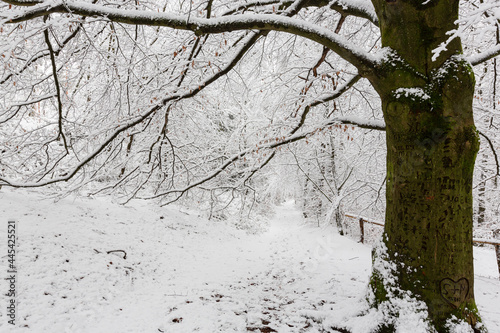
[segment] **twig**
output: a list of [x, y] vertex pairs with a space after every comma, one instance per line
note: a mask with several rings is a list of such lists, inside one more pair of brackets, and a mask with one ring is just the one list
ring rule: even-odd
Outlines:
[[126, 259], [127, 257], [127, 253], [123, 250], [109, 250], [111, 251], [107, 251], [107, 255], [108, 254], [116, 252], [122, 252], [123, 254], [123, 259]]

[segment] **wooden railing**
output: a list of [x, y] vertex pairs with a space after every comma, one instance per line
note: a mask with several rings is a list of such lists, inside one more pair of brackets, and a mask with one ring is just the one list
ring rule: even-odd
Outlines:
[[383, 227], [384, 225], [384, 223], [367, 219], [367, 218], [355, 215], [348, 213], [347, 213], [343, 215], [346, 215], [344, 216], [359, 220], [360, 236], [360, 242], [363, 243], [364, 243], [364, 224], [367, 223], [368, 223], [381, 226]]
[[[364, 224], [367, 223], [380, 226], [385, 226], [383, 222], [371, 220], [365, 217], [360, 216], [349, 213], [346, 213], [345, 216], [351, 218], [359, 220], [360, 238], [359, 242], [364, 243], [365, 239], [365, 229]], [[477, 244], [484, 244], [493, 245], [495, 248], [497, 263], [499, 274], [500, 276], [500, 240], [491, 239], [473, 238], [473, 242]], [[496, 230], [494, 233], [494, 237], [500, 237], [500, 230]]]

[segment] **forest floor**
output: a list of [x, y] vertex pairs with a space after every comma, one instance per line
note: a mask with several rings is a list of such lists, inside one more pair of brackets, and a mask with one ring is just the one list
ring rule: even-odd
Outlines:
[[[0, 193], [0, 215], [2, 219], [0, 234], [0, 274], [7, 276], [6, 220], [16, 219], [18, 241], [16, 295], [16, 326], [10, 325], [6, 315], [7, 299], [3, 297], [8, 286], [4, 277], [0, 281], [1, 292], [0, 332], [87, 332], [91, 333], [162, 332], [338, 332], [334, 327], [345, 328], [354, 333], [367, 333], [381, 321], [378, 313], [368, 310], [365, 299], [371, 261], [371, 247], [337, 235], [333, 228], [321, 228], [306, 224], [291, 201], [277, 208], [265, 231], [254, 233], [236, 229], [233, 223], [209, 221], [200, 217], [197, 212], [173, 207], [161, 208], [150, 202], [136, 201], [127, 206], [120, 206], [105, 198], [89, 199], [69, 198], [56, 202], [45, 199], [36, 192], [2, 189]], [[475, 248], [476, 299], [484, 321], [491, 333], [500, 332], [500, 284], [494, 251], [489, 248]], [[409, 319], [403, 332], [422, 333], [422, 327]]]

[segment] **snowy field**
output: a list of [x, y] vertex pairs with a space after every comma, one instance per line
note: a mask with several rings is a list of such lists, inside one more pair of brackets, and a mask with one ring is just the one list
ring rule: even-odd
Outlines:
[[[377, 323], [376, 315], [366, 315], [362, 319], [355, 317], [367, 309], [364, 299], [370, 270], [370, 247], [335, 234], [334, 230], [305, 225], [299, 213], [290, 202], [278, 207], [265, 232], [254, 234], [235, 228], [230, 222], [215, 222], [200, 218], [196, 212], [181, 210], [174, 207], [160, 208], [152, 203], [137, 201], [125, 207], [113, 203], [108, 199], [68, 199], [55, 203], [36, 193], [3, 188], [0, 192], [0, 213], [2, 220], [0, 235], [1, 274], [7, 276], [6, 220], [18, 220], [18, 251], [17, 312], [16, 327], [7, 324], [5, 292], [8, 288], [5, 278], [1, 278], [2, 301], [0, 315], [0, 332], [82, 332], [97, 333], [152, 332], [339, 332], [331, 327], [346, 327], [357, 333], [366, 333]], [[500, 285], [494, 250], [480, 247], [475, 253], [476, 299], [485, 324], [492, 333], [500, 332]], [[125, 252], [106, 252], [121, 249]]]

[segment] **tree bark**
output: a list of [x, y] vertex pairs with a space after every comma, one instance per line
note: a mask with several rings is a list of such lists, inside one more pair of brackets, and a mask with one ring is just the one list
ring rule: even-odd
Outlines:
[[[474, 89], [474, 77], [470, 64], [463, 60], [460, 40], [456, 39], [433, 61], [431, 51], [448, 38], [446, 32], [452, 30], [458, 14], [458, 0], [433, 0], [424, 5], [422, 0], [374, 0], [382, 34], [382, 45], [392, 48], [375, 75], [369, 78], [381, 98], [386, 126], [387, 154], [386, 217], [383, 244], [375, 251], [373, 275], [371, 283], [376, 307], [386, 304], [394, 297], [409, 297], [426, 305], [431, 326], [439, 332], [447, 332], [453, 316], [470, 324], [475, 330], [480, 318], [475, 304], [472, 241], [473, 207], [472, 200], [472, 178], [479, 142], [473, 119], [472, 104]], [[392, 332], [396, 329], [393, 321], [388, 320], [380, 332]]]

